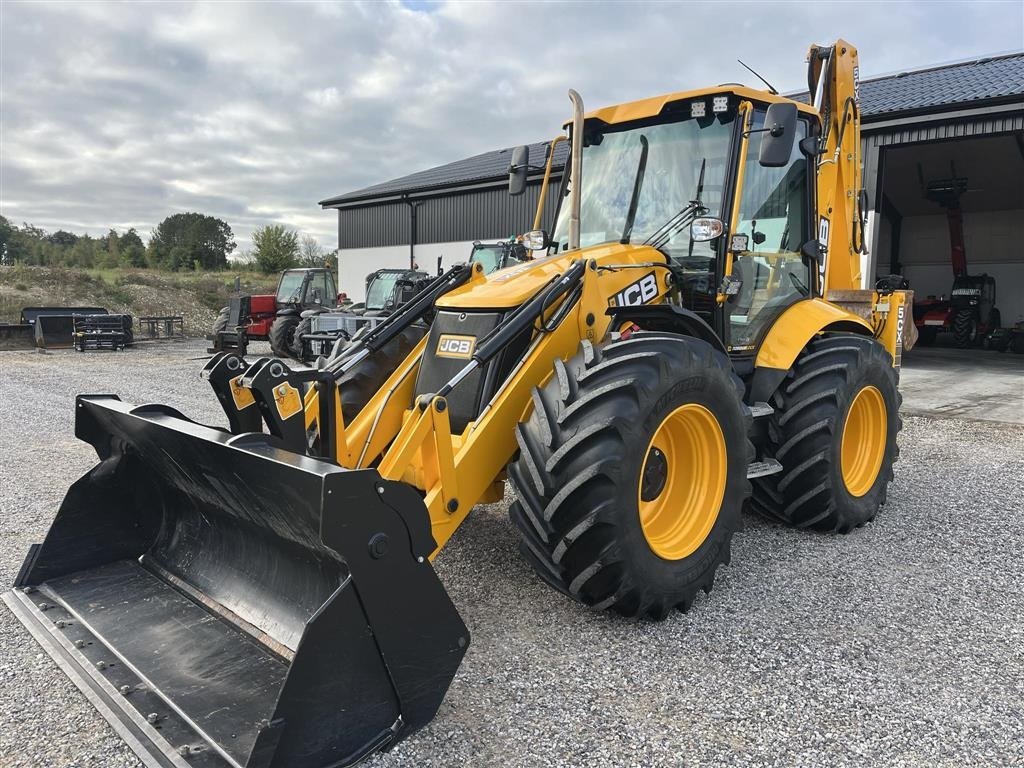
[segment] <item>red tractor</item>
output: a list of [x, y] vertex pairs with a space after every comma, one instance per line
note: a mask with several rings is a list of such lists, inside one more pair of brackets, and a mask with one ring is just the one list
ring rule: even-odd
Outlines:
[[287, 269], [281, 274], [276, 295], [237, 296], [232, 298], [229, 306], [222, 309], [213, 326], [211, 338], [214, 344], [209, 351], [237, 350], [244, 356], [249, 340], [269, 340], [274, 356], [285, 357], [290, 356], [296, 330], [301, 320], [301, 313], [306, 310], [335, 308], [339, 302], [333, 274], [328, 268]]
[[951, 258], [954, 280], [949, 299], [930, 296], [925, 299], [915, 299], [913, 313], [919, 336], [918, 343], [925, 347], [931, 345], [939, 332], [952, 332], [957, 347], [966, 348], [973, 346], [981, 339], [1000, 326], [1000, 312], [995, 306], [995, 279], [987, 274], [968, 275], [960, 197], [968, 190], [966, 177], [957, 177], [953, 168], [953, 175], [949, 178], [932, 182], [925, 186], [922, 179], [922, 188], [927, 199], [940, 205], [946, 211], [950, 240]]

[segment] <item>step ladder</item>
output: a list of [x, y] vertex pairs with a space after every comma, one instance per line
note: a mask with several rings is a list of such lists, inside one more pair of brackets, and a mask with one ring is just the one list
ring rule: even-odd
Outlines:
[[[753, 479], [779, 473], [783, 468], [781, 464], [773, 458], [763, 458], [763, 457], [750, 463], [747, 470], [747, 479]], [[768, 416], [774, 413], [774, 408], [766, 402], [756, 402], [746, 408], [752, 418], [760, 418]]]

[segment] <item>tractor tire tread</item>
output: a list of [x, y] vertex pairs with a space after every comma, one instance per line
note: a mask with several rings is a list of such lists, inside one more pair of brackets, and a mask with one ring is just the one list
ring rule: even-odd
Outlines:
[[[768, 419], [769, 450], [784, 467], [780, 473], [755, 479], [751, 508], [765, 516], [795, 527], [835, 533], [846, 533], [871, 521], [885, 498], [888, 483], [893, 477], [892, 466], [900, 455], [896, 437], [903, 424], [898, 412], [902, 401], [890, 355], [877, 341], [866, 337], [838, 334], [813, 340], [799, 357], [771, 401], [774, 411]], [[883, 480], [877, 496], [881, 502], [855, 514], [838, 504], [830, 467], [836, 433], [846, 417], [841, 413], [852, 376], [869, 363], [891, 373], [885, 386], [891, 388], [896, 406], [892, 433], [891, 462], [884, 461], [879, 473]]]
[[299, 323], [300, 319], [297, 315], [280, 315], [274, 319], [267, 337], [273, 354], [279, 358], [287, 358], [292, 356], [291, 349], [292, 338], [295, 330]]
[[[637, 332], [629, 342], [612, 342], [602, 347], [583, 340], [576, 357], [567, 363], [556, 359], [552, 378], [545, 387], [532, 390], [533, 414], [515, 429], [520, 451], [508, 470], [508, 479], [518, 499], [510, 507], [510, 518], [519, 535], [521, 552], [545, 583], [596, 610], [608, 609], [629, 617], [665, 618], [673, 608], [688, 610], [699, 591], [709, 591], [719, 564], [728, 562], [732, 533], [741, 527], [740, 508], [752, 489], [748, 480], [742, 478], [739, 503], [721, 510], [721, 540], [712, 563], [683, 593], [671, 597], [634, 579], [621, 540], [621, 514], [614, 495], [622, 479], [621, 460], [627, 449], [627, 437], [642, 419], [644, 405], [651, 402], [661, 382], [674, 381], [684, 372], [698, 366], [719, 368], [717, 375], [734, 387], [741, 420], [749, 427], [750, 416], [741, 405], [743, 385], [726, 357], [702, 341], [672, 334]], [[748, 464], [755, 452], [744, 430], [743, 458]]]
[[426, 327], [416, 324], [410, 326], [375, 353], [368, 356], [338, 379], [342, 416], [346, 425], [350, 424], [392, 374], [412, 351], [426, 332]]

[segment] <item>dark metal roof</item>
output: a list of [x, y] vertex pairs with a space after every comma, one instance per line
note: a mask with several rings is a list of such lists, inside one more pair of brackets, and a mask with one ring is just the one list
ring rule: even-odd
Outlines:
[[[325, 200], [319, 204], [326, 208], [349, 202], [391, 197], [429, 190], [433, 191], [471, 185], [486, 181], [507, 179], [513, 148], [504, 148], [432, 168]], [[549, 142], [529, 144], [529, 165], [542, 168], [546, 162]], [[568, 150], [566, 142], [560, 142], [555, 149], [554, 167], [560, 168], [564, 165]]]
[[[1014, 53], [884, 76], [862, 81], [860, 87], [861, 110], [865, 123], [901, 115], [932, 111], [937, 108], [966, 107], [1020, 99], [1024, 94], [1024, 52]], [[439, 166], [321, 201], [322, 207], [336, 207], [368, 203], [375, 200], [502, 181], [507, 177], [512, 148], [505, 148]], [[539, 167], [545, 164], [548, 142], [530, 144], [530, 165]], [[567, 155], [567, 144], [563, 142], [556, 147], [554, 167], [562, 169]], [[794, 99], [807, 101], [807, 92], [789, 94]]]
[[[906, 114], [950, 109], [976, 106], [981, 103], [1015, 100], [1024, 96], [1024, 52], [1009, 54], [944, 65], [883, 76], [862, 81], [860, 85], [860, 106], [865, 123]], [[807, 91], [789, 96], [800, 101], [807, 101]]]

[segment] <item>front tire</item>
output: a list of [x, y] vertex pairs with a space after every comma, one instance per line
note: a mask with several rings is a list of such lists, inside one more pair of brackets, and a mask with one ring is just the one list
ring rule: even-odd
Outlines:
[[516, 428], [521, 453], [508, 467], [508, 476], [517, 498], [509, 513], [521, 539], [521, 551], [544, 582], [593, 609], [610, 609], [624, 615], [664, 619], [673, 607], [688, 611], [699, 590], [710, 592], [717, 567], [729, 561], [732, 535], [741, 528], [741, 508], [751, 489], [745, 473], [754, 451], [748, 439], [748, 418], [740, 400], [744, 389], [726, 356], [700, 340], [676, 335], [639, 332], [629, 338], [599, 347], [585, 341], [567, 364], [556, 359], [554, 376], [544, 387], [533, 389], [533, 413]]
[[959, 310], [953, 320], [953, 329], [955, 345], [959, 348], [969, 348], [974, 345], [978, 334], [978, 329], [977, 322], [973, 313], [969, 310]]
[[342, 414], [345, 424], [349, 425], [392, 374], [413, 350], [428, 330], [424, 325], [415, 324], [408, 327], [379, 350], [365, 358], [361, 362], [341, 376], [338, 383], [340, 393]]
[[829, 532], [846, 533], [872, 520], [883, 503], [898, 455], [897, 435], [903, 424], [898, 413], [902, 400], [897, 385], [897, 375], [888, 352], [874, 339], [849, 335], [828, 335], [813, 341], [803, 351], [770, 403], [776, 408], [769, 421], [767, 452], [783, 465], [783, 472], [754, 480], [753, 509], [790, 525]]
[[291, 356], [291, 349], [296, 328], [299, 324], [300, 317], [293, 315], [282, 315], [276, 317], [269, 332], [268, 337], [272, 352], [277, 358], [287, 358]]

